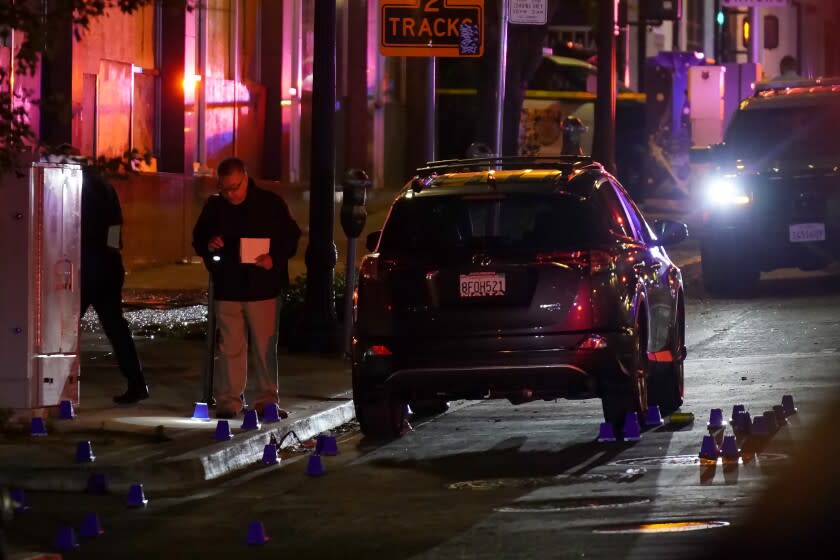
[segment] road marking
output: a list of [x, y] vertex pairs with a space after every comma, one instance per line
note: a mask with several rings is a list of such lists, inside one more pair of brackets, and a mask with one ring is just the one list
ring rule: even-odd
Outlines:
[[[783, 353], [733, 356], [729, 355], [715, 357], [699, 358], [687, 358], [685, 362], [686, 364], [712, 361], [719, 362], [722, 360], [740, 360], [773, 359], [799, 359], [806, 358], [825, 357], [837, 353], [837, 349], [827, 349], [817, 352], [803, 352]], [[689, 349], [689, 357], [691, 351]]]

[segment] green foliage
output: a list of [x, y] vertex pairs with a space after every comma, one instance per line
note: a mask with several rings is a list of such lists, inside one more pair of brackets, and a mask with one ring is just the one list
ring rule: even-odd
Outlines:
[[[302, 320], [305, 303], [307, 284], [306, 273], [295, 278], [281, 296], [282, 302], [279, 321], [279, 345], [288, 346], [293, 332], [298, 328]], [[337, 271], [334, 276], [333, 288], [335, 296], [336, 313], [339, 322], [343, 322], [345, 290], [346, 286], [346, 277], [345, 273]], [[358, 278], [358, 270], [356, 270], [356, 278]]]

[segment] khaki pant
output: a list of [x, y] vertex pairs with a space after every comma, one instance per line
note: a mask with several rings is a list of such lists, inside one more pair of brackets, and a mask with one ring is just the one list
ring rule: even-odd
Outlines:
[[217, 344], [217, 364], [213, 390], [218, 409], [238, 413], [242, 407], [241, 396], [245, 392], [248, 375], [248, 356], [250, 352], [256, 391], [255, 405], [260, 411], [267, 403], [278, 403], [278, 387], [277, 341], [280, 299], [241, 302], [237, 301], [215, 301], [216, 322], [219, 334]]

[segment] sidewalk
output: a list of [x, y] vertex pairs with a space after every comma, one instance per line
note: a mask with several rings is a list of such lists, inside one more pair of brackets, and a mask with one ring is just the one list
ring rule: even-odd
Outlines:
[[[83, 491], [92, 473], [104, 473], [112, 492], [123, 492], [137, 482], [153, 492], [187, 488], [227, 475], [260, 462], [265, 445], [274, 437], [284, 449], [353, 421], [350, 364], [344, 357], [281, 353], [280, 360], [280, 406], [291, 413], [288, 419], [250, 431], [241, 430], [242, 417], [229, 421], [234, 437], [228, 441], [215, 442], [216, 423], [211, 408], [209, 421], [192, 420], [195, 402], [203, 399], [203, 381], [207, 355], [203, 324], [197, 321], [189, 331], [200, 335], [180, 338], [153, 336], [137, 337], [137, 346], [150, 384], [151, 398], [136, 405], [121, 407], [113, 405], [111, 397], [124, 391], [124, 381], [117, 368], [108, 343], [101, 331], [84, 331], [82, 337], [80, 400], [74, 420], [56, 419], [57, 409], [51, 409], [45, 437], [32, 437], [28, 426], [4, 424], [0, 413], [0, 485], [33, 490]], [[125, 292], [126, 312], [135, 333], [146, 332], [156, 321], [153, 308], [180, 305], [186, 321], [206, 316], [206, 272], [201, 264], [174, 264], [128, 275]], [[692, 238], [668, 251], [674, 261], [682, 268], [687, 285], [699, 275], [697, 240]], [[692, 218], [684, 211], [653, 207], [643, 210], [650, 221], [661, 217], [690, 222]], [[76, 462], [76, 446], [81, 441], [90, 441], [95, 461], [91, 463]]]
[[[354, 414], [351, 397], [349, 362], [342, 357], [280, 354], [280, 379], [281, 407], [289, 411], [289, 418], [273, 424], [263, 424], [258, 430], [242, 431], [242, 416], [229, 421], [233, 439], [216, 443], [214, 436], [217, 423], [210, 408], [210, 421], [193, 420], [194, 402], [202, 400], [203, 374], [206, 354], [204, 341], [176, 339], [137, 339], [137, 346], [147, 374], [151, 398], [133, 406], [115, 406], [110, 398], [124, 390], [124, 382], [110, 354], [110, 345], [101, 333], [85, 333], [82, 338], [80, 401], [73, 420], [57, 419], [57, 410], [52, 410], [46, 424], [47, 436], [33, 437], [28, 429], [6, 429], [0, 437], [0, 485], [36, 490], [82, 491], [92, 473], [104, 473], [112, 491], [126, 491], [133, 483], [142, 483], [144, 488], [162, 491], [193, 486], [260, 462], [265, 445], [274, 437], [285, 449], [353, 420]], [[76, 462], [76, 448], [79, 441], [90, 441], [95, 461], [91, 463]]]

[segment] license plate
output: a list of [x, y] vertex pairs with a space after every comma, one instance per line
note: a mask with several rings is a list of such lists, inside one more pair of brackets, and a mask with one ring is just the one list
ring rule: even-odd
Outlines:
[[496, 297], [505, 295], [506, 287], [505, 275], [503, 273], [485, 272], [478, 273], [464, 274], [460, 275], [460, 297], [464, 298], [475, 297]]
[[826, 240], [825, 227], [824, 223], [804, 223], [800, 224], [793, 224], [789, 226], [789, 236], [790, 242], [801, 242], [822, 241]]

